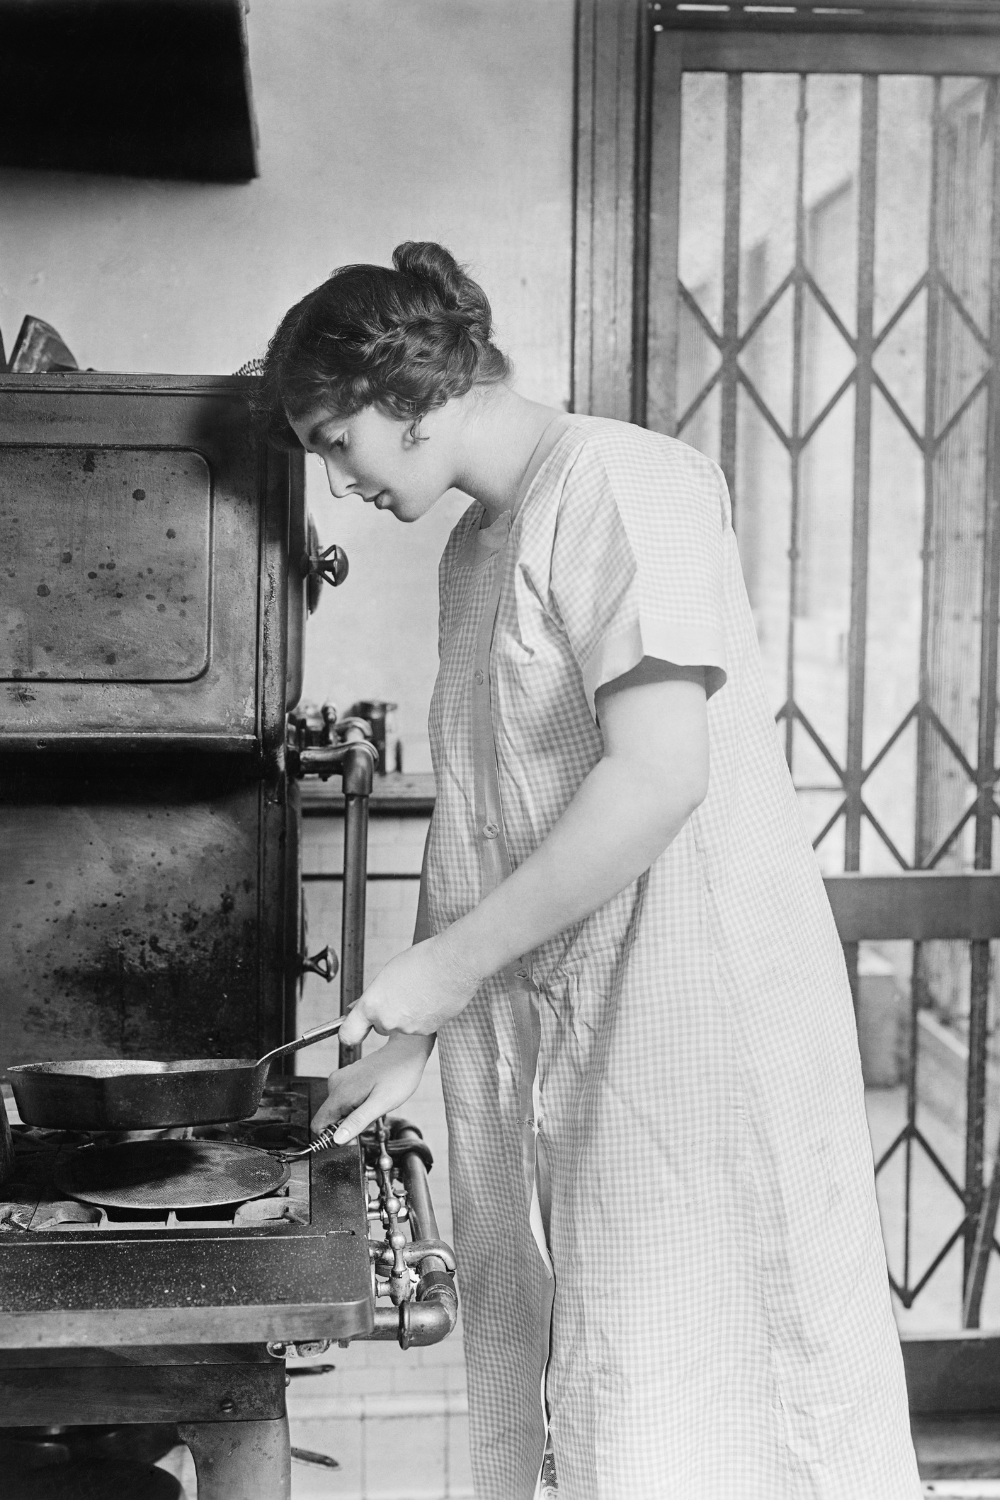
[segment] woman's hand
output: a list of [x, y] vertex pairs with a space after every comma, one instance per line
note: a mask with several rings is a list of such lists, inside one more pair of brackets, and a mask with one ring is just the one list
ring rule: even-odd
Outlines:
[[335, 1134], [336, 1144], [345, 1144], [381, 1115], [403, 1104], [417, 1088], [434, 1043], [433, 1036], [396, 1034], [390, 1037], [382, 1048], [329, 1076], [329, 1095], [312, 1120], [313, 1129], [317, 1132], [330, 1123], [340, 1122]]
[[386, 965], [352, 1008], [340, 1031], [341, 1045], [357, 1046], [372, 1028], [382, 1033], [433, 1036], [440, 1027], [463, 1010], [482, 981], [482, 977], [465, 968], [455, 955], [447, 931], [419, 943], [394, 958]]

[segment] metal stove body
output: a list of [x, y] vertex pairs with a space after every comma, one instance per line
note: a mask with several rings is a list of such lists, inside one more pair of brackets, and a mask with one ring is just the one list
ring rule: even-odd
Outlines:
[[[356, 1338], [370, 1335], [374, 1325], [366, 1198], [357, 1151], [319, 1153], [289, 1162], [289, 1179], [271, 1194], [216, 1208], [148, 1212], [92, 1206], [69, 1199], [56, 1182], [60, 1168], [77, 1153], [102, 1149], [71, 1133], [32, 1130], [14, 1125], [14, 1173], [0, 1189], [8, 1230], [0, 1235], [0, 1348], [43, 1348], [123, 1344], [232, 1343]], [[325, 1094], [323, 1080], [288, 1078], [271, 1085], [258, 1119], [225, 1127], [195, 1127], [196, 1136], [258, 1144], [263, 1137], [271, 1150], [296, 1149], [308, 1138], [308, 1116]]]
[[[300, 697], [305, 618], [323, 580], [341, 581], [344, 558], [320, 552], [305, 512], [301, 459], [267, 450], [251, 429], [248, 379], [111, 376], [0, 377], [6, 419], [0, 443], [0, 849], [0, 1066], [68, 1057], [256, 1057], [294, 1036], [296, 995], [303, 971], [334, 975], [329, 949], [308, 957], [301, 894], [297, 776], [341, 776], [346, 810], [340, 1009], [362, 990], [367, 803], [374, 756], [358, 722], [289, 715]], [[283, 1354], [292, 1343], [372, 1337], [431, 1343], [455, 1325], [454, 1259], [439, 1241], [425, 1175], [430, 1158], [413, 1128], [401, 1125], [366, 1144], [299, 1155], [276, 1191], [227, 1208], [136, 1215], [80, 1205], [58, 1186], [67, 1155], [102, 1144], [15, 1126], [6, 1182], [0, 1182], [0, 1424], [175, 1422], [194, 1451], [206, 1500], [288, 1493]], [[207, 1136], [301, 1153], [324, 1086], [320, 1080], [274, 1075], [256, 1119], [208, 1131]], [[369, 1221], [382, 1222], [385, 1240], [369, 1241]]]
[[0, 548], [3, 627], [0, 631], [0, 908], [0, 1063], [78, 1056], [258, 1055], [285, 1039], [301, 962], [295, 799], [284, 765], [285, 712], [300, 695], [308, 561], [301, 462], [266, 449], [253, 435], [247, 408], [249, 381], [78, 375], [0, 378], [5, 423], [0, 440]]

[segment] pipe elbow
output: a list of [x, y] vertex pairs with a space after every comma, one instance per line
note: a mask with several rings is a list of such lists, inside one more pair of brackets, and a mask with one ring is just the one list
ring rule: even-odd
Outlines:
[[396, 1340], [401, 1348], [422, 1347], [441, 1342], [453, 1332], [457, 1322], [458, 1302], [454, 1286], [436, 1286], [429, 1287], [423, 1299], [404, 1303], [398, 1307], [380, 1307], [375, 1309], [375, 1326], [369, 1338], [375, 1340]]
[[457, 1294], [454, 1285], [439, 1284], [429, 1287], [422, 1298], [418, 1291], [418, 1300], [404, 1305], [400, 1309], [400, 1345], [403, 1349], [413, 1345], [420, 1347], [441, 1342], [453, 1332], [457, 1322], [458, 1306]]

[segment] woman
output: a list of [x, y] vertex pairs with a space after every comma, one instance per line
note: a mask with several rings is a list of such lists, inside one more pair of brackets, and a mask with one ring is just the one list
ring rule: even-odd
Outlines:
[[346, 266], [287, 313], [268, 350], [261, 398], [271, 437], [320, 456], [335, 498], [359, 498], [412, 523], [453, 486], [474, 497], [441, 559], [440, 671], [429, 716], [438, 796], [427, 845], [415, 946], [389, 963], [357, 1003], [340, 1036], [353, 1045], [374, 1027], [387, 1043], [334, 1077], [316, 1124], [337, 1120], [342, 1142], [411, 1095], [438, 1035], [449, 1124], [456, 1241], [461, 1266], [476, 1493], [491, 1500], [531, 1500], [549, 1428], [562, 1500], [912, 1500], [919, 1494], [876, 1207], [851, 1003], [840, 946], [773, 727], [720, 470], [687, 445], [628, 425], [562, 413], [514, 393], [483, 292], [439, 245], [406, 243], [394, 252], [392, 268]]

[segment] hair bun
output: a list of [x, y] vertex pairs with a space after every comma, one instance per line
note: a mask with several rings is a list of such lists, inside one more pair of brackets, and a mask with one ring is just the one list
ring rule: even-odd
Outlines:
[[481, 288], [463, 269], [447, 249], [435, 242], [406, 241], [397, 246], [391, 257], [396, 270], [423, 284], [431, 291], [442, 310], [457, 315], [475, 337], [485, 344], [490, 341], [492, 334], [492, 314], [489, 302]]
[[318, 408], [346, 417], [373, 406], [394, 420], [410, 422], [479, 387], [498, 385], [510, 379], [511, 364], [491, 340], [492, 314], [485, 294], [448, 251], [434, 242], [406, 242], [395, 248], [392, 266], [361, 264], [342, 266], [286, 313], [268, 346], [256, 408], [258, 423], [280, 447], [300, 447], [288, 415], [304, 416]]

